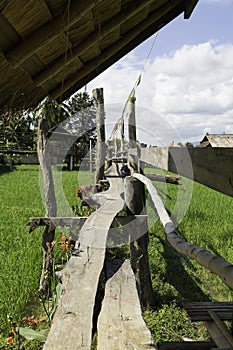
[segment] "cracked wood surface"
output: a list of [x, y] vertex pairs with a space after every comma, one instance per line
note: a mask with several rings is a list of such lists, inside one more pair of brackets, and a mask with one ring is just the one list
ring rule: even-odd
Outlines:
[[[62, 274], [62, 291], [60, 300], [53, 321], [49, 335], [43, 348], [45, 350], [61, 350], [70, 349], [75, 350], [80, 349], [85, 350], [89, 350], [91, 346], [93, 309], [94, 309], [95, 300], [100, 274], [104, 264], [106, 240], [109, 229], [114, 218], [117, 214], [124, 206], [124, 202], [122, 195], [124, 187], [122, 178], [118, 177], [109, 178], [110, 185], [110, 189], [104, 193], [105, 199], [105, 203], [90, 216], [86, 221], [81, 230], [79, 240], [76, 244], [75, 251], [79, 253], [72, 256]], [[109, 175], [117, 175], [117, 168], [114, 167]]]
[[119, 269], [106, 283], [105, 294], [100, 314], [98, 320], [98, 350], [127, 350], [131, 349], [136, 350], [143, 350], [155, 348], [153, 344], [152, 337], [142, 317], [141, 308], [137, 291], [135, 278], [130, 265], [130, 261], [126, 260]]

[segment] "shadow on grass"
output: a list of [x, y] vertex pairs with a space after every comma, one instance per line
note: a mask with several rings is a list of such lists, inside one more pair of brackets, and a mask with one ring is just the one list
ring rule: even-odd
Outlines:
[[186, 270], [184, 266], [186, 264], [190, 272], [195, 269], [191, 261], [186, 257], [175, 251], [166, 240], [159, 238], [160, 242], [163, 247], [163, 252], [161, 253], [166, 262], [166, 270], [164, 278], [171, 285], [176, 289], [179, 294], [180, 298], [177, 302], [181, 304], [185, 301], [210, 301], [209, 296], [203, 292], [203, 291], [198, 285], [198, 283], [202, 283], [196, 277], [192, 277]]
[[12, 172], [14, 169], [14, 167], [11, 167], [7, 165], [1, 165], [0, 163], [0, 175], [6, 174]]

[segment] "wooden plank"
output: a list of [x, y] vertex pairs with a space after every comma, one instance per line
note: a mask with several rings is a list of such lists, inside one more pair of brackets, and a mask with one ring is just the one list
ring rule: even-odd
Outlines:
[[[100, 274], [103, 268], [105, 253], [106, 240], [109, 229], [114, 218], [119, 211], [123, 209], [124, 205], [124, 201], [122, 197], [123, 189], [123, 178], [109, 178], [110, 188], [105, 194], [106, 199], [105, 203], [90, 216], [86, 221], [81, 230], [79, 240], [76, 244], [74, 254], [69, 261], [67, 266], [64, 270], [62, 276], [62, 295], [52, 323], [51, 329], [43, 349], [46, 350], [63, 350], [68, 349], [76, 350], [81, 348], [87, 350], [91, 348], [92, 328], [92, 323], [95, 300]], [[114, 166], [112, 166], [113, 171], [115, 172]]]
[[95, 184], [98, 184], [100, 180], [104, 179], [105, 160], [106, 154], [105, 133], [105, 120], [104, 101], [103, 88], [98, 88], [100, 89], [95, 89], [92, 91], [95, 104], [96, 108], [96, 123], [97, 137], [96, 158]]
[[179, 176], [174, 176], [162, 174], [146, 174], [146, 177], [150, 179], [152, 181], [164, 182], [176, 184], [179, 184], [179, 180], [182, 178]]
[[98, 350], [106, 350], [149, 349], [155, 348], [150, 332], [146, 326], [142, 317], [140, 304], [137, 292], [135, 278], [129, 262], [127, 259], [115, 274], [106, 282], [105, 294], [100, 314], [98, 320]]
[[193, 302], [191, 303], [183, 303], [184, 307], [188, 314], [191, 321], [195, 322], [196, 321], [211, 321], [212, 319], [209, 313], [209, 311], [213, 311], [221, 320], [232, 320], [233, 314], [233, 303], [229, 302]]
[[224, 336], [219, 328], [214, 321], [207, 321], [203, 323], [207, 329], [208, 332], [212, 339], [219, 348], [228, 348], [232, 349], [232, 347], [228, 341]]
[[229, 343], [232, 348], [233, 348], [233, 338], [228, 330], [221, 320], [214, 311], [210, 310], [208, 311], [211, 317], [215, 323], [218, 327], [222, 334], [226, 339]]
[[183, 342], [159, 342], [157, 345], [157, 350], [210, 350], [214, 345], [215, 347], [215, 343], [210, 341], [185, 341]]
[[157, 147], [155, 148], [142, 148], [141, 153], [140, 160], [144, 162], [165, 170], [168, 170], [191, 179], [213, 189], [233, 197], [233, 148], [193, 148], [179, 147], [161, 148]]

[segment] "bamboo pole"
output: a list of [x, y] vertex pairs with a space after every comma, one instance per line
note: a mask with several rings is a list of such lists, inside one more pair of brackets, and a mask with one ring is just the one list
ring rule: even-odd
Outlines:
[[135, 173], [133, 177], [141, 181], [146, 185], [157, 212], [160, 218], [161, 223], [162, 223], [166, 233], [168, 241], [174, 249], [190, 258], [195, 260], [201, 265], [205, 267], [215, 274], [220, 277], [225, 284], [231, 288], [233, 288], [233, 265], [231, 264], [222, 257], [214, 255], [210, 252], [194, 244], [191, 244], [183, 240], [176, 234], [175, 230], [175, 226], [168, 214], [159, 195], [158, 194], [151, 181], [141, 174]]

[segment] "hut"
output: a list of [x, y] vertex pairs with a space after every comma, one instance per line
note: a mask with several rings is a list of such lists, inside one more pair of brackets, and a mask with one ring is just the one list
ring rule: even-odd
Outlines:
[[218, 134], [212, 134], [206, 133], [204, 137], [200, 143], [197, 147], [222, 147], [226, 148], [233, 147], [233, 134], [224, 134], [226, 133]]

